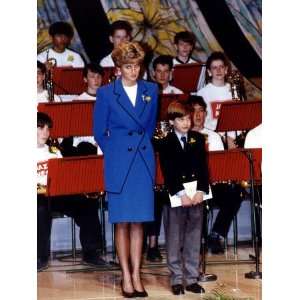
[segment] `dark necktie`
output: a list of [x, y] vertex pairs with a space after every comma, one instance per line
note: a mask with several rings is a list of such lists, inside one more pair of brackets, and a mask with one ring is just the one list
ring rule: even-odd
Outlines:
[[186, 149], [187, 140], [185, 136], [183, 136], [182, 135], [181, 140], [183, 143], [183, 150], [187, 150]]

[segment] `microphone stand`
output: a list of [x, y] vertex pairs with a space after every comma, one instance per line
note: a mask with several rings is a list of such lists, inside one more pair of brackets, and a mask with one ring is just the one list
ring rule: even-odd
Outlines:
[[248, 152], [245, 152], [249, 161], [250, 167], [250, 171], [251, 191], [251, 204], [253, 212], [253, 222], [254, 226], [253, 227], [254, 239], [255, 259], [255, 263], [256, 267], [255, 271], [251, 271], [247, 273], [245, 273], [245, 278], [252, 279], [261, 279], [262, 277], [262, 272], [259, 271], [259, 249], [257, 232], [256, 221], [256, 209], [254, 193], [254, 172], [253, 159], [251, 151], [246, 151]]

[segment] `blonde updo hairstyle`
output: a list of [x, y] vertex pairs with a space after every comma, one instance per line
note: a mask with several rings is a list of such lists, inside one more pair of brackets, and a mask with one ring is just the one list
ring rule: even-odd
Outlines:
[[125, 64], [133, 63], [137, 62], [141, 65], [144, 59], [145, 53], [142, 47], [140, 46], [138, 42], [122, 42], [117, 48], [112, 51], [112, 58], [114, 62], [114, 64], [118, 67], [120, 67]]

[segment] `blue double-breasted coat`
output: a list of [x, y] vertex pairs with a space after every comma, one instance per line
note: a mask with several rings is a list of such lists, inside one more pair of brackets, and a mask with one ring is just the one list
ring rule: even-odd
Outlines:
[[151, 140], [156, 124], [158, 89], [156, 84], [148, 82], [142, 80], [138, 80], [137, 94], [135, 106], [133, 106], [123, 87], [121, 79], [117, 79], [112, 83], [98, 89], [94, 113], [94, 135], [96, 140], [104, 154], [104, 174], [105, 188], [108, 195], [110, 222], [135, 221], [149, 221], [153, 219], [153, 191], [155, 172], [155, 158]]

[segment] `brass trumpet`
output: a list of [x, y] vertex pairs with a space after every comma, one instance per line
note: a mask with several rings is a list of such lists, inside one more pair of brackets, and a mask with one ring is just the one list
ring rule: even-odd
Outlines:
[[47, 70], [45, 82], [46, 87], [48, 94], [48, 98], [49, 102], [54, 102], [54, 86], [52, 69], [57, 65], [57, 62], [55, 58], [48, 58], [46, 64]]
[[242, 76], [238, 70], [234, 70], [229, 74], [228, 78], [228, 82], [230, 83], [232, 98], [232, 100], [245, 101], [244, 88], [244, 86]]

